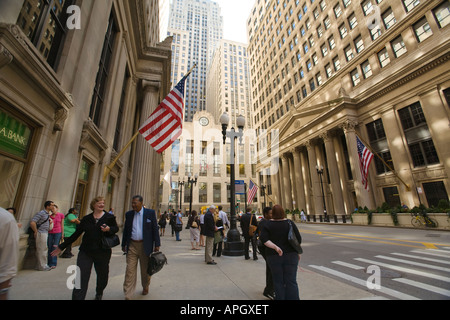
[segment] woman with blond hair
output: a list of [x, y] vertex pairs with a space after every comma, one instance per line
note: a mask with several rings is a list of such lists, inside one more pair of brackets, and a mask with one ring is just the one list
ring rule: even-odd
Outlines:
[[102, 236], [112, 236], [119, 231], [115, 216], [104, 211], [105, 207], [105, 197], [97, 197], [90, 202], [90, 207], [93, 212], [82, 219], [75, 232], [52, 252], [52, 256], [57, 256], [63, 250], [74, 242], [84, 233], [83, 239], [79, 249], [77, 264], [79, 268], [79, 280], [80, 287], [75, 286], [72, 295], [72, 300], [84, 300], [86, 296], [92, 266], [93, 264], [97, 274], [96, 300], [102, 300], [103, 292], [107, 285], [109, 273], [109, 264], [112, 252], [111, 248], [105, 248], [102, 244]]

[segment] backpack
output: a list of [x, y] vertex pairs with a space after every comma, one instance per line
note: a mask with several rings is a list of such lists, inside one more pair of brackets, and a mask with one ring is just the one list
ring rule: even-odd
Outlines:
[[257, 229], [257, 226], [252, 225], [252, 220], [254, 215], [252, 213], [249, 225], [249, 234], [252, 238], [253, 237]]

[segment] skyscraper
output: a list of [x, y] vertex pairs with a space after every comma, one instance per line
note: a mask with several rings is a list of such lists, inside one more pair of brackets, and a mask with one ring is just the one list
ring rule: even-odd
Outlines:
[[173, 54], [172, 84], [177, 83], [196, 62], [197, 66], [186, 83], [185, 104], [185, 121], [191, 122], [196, 111], [206, 110], [206, 75], [208, 66], [211, 60], [218, 41], [223, 38], [223, 18], [221, 15], [221, 10], [218, 4], [209, 0], [174, 0], [170, 7], [168, 35], [174, 35], [172, 48]]

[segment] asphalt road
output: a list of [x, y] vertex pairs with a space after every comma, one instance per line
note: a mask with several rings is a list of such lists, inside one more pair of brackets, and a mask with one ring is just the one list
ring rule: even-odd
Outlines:
[[391, 228], [325, 224], [301, 224], [300, 228], [303, 239], [304, 256], [302, 256], [301, 267], [307, 270], [313, 271], [325, 276], [373, 293], [378, 298], [409, 300], [415, 299], [432, 300], [450, 300], [450, 232], [444, 231]]

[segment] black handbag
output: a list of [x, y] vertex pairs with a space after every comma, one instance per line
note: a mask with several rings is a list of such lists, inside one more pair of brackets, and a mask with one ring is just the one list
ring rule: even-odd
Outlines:
[[107, 236], [103, 235], [102, 238], [102, 248], [105, 249], [111, 249], [119, 245], [120, 245], [120, 241], [119, 237], [115, 234], [112, 236]]
[[155, 274], [161, 270], [165, 264], [168, 264], [166, 256], [161, 252], [155, 252], [150, 255], [148, 264], [147, 273], [151, 276]]
[[293, 229], [292, 222], [291, 220], [288, 220], [289, 225], [288, 240], [291, 246], [296, 250], [298, 254], [302, 254], [303, 252], [302, 248], [301, 247], [301, 240], [299, 241]]

